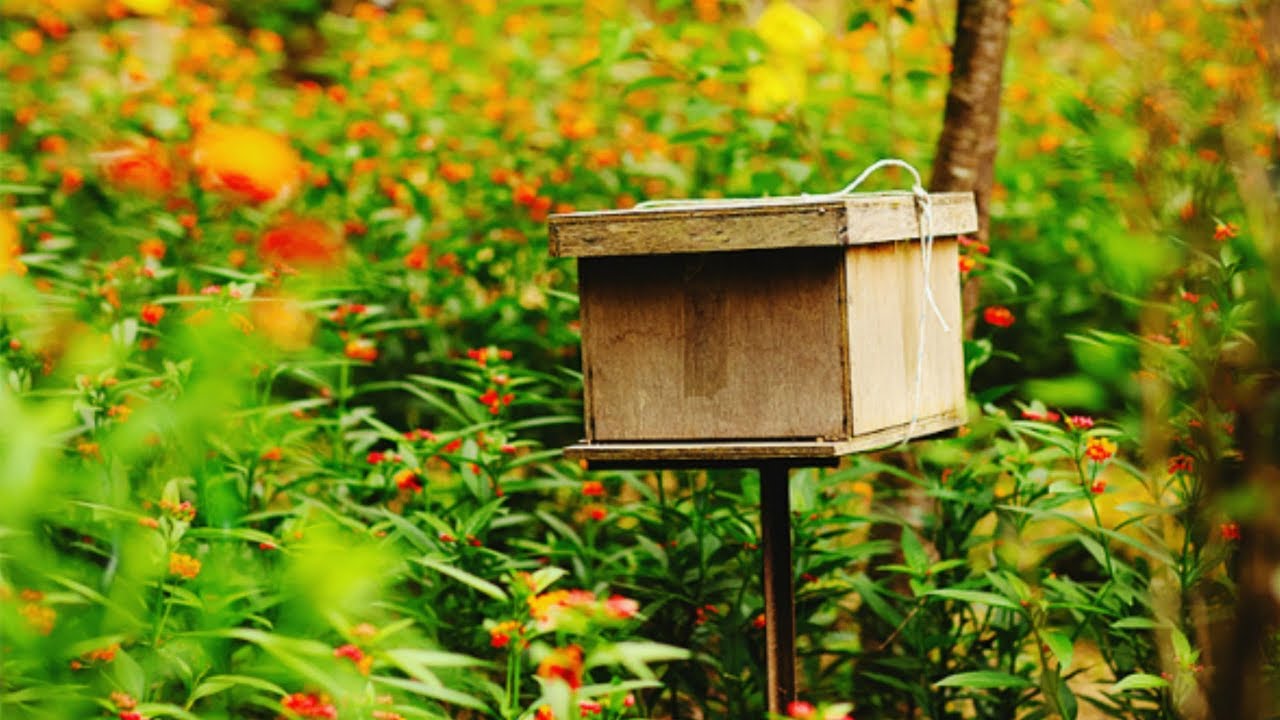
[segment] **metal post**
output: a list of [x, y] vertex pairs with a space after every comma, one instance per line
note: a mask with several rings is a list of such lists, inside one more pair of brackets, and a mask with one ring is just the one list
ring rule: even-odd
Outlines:
[[789, 489], [789, 468], [783, 464], [764, 464], [759, 467], [761, 502], [761, 538], [763, 558], [763, 579], [766, 621], [765, 629], [767, 681], [767, 706], [770, 713], [784, 714], [789, 703], [795, 700], [796, 687], [795, 646], [795, 621]]

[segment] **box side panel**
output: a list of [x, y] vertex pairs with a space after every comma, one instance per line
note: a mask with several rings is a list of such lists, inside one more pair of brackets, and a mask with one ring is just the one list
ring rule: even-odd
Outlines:
[[839, 278], [842, 249], [824, 248], [717, 254], [712, 262], [706, 254], [581, 259], [583, 317], [584, 371], [590, 388], [592, 440], [601, 441], [724, 440], [837, 438], [844, 436]]
[[[918, 240], [886, 243], [851, 248], [846, 255], [849, 337], [849, 364], [851, 376], [853, 427], [856, 436], [895, 426], [908, 426], [914, 413], [919, 420], [948, 417], [963, 423], [965, 402], [960, 297], [957, 245], [953, 237], [935, 241], [930, 272], [934, 297], [951, 331], [945, 331], [924, 298], [921, 250]], [[919, 348], [920, 312], [925, 312], [925, 344], [921, 380], [917, 399], [916, 376]]]

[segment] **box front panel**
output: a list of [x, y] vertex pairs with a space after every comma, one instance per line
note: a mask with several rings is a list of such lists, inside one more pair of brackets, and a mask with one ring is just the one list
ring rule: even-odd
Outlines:
[[846, 356], [841, 347], [843, 318], [840, 279], [843, 252], [839, 247], [726, 253], [581, 259], [580, 267], [584, 371], [587, 388], [587, 435], [592, 441], [628, 441], [837, 438], [847, 436], [844, 383]]

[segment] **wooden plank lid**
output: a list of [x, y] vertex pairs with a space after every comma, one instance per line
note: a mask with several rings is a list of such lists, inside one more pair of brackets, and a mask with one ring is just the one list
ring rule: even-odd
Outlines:
[[[666, 202], [649, 207], [552, 215], [549, 220], [550, 253], [554, 256], [579, 257], [691, 253], [801, 247], [846, 246], [919, 238], [923, 228], [912, 192], [887, 192], [838, 195], [794, 196], [745, 200]], [[972, 192], [930, 193], [935, 237], [949, 236], [978, 230], [977, 213]]]

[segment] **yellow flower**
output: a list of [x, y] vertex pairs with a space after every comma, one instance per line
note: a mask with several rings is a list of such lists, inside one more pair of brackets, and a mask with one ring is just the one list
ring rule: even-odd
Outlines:
[[770, 63], [750, 68], [747, 73], [747, 107], [754, 113], [767, 113], [804, 100], [807, 88], [807, 78], [803, 67], [793, 62], [787, 62], [779, 64]]
[[757, 21], [755, 30], [771, 51], [778, 54], [799, 57], [808, 55], [819, 49], [826, 33], [822, 25], [813, 17], [786, 0], [773, 0]]
[[130, 11], [140, 15], [159, 16], [168, 12], [172, 5], [171, 0], [121, 0], [121, 4], [126, 7]]
[[12, 271], [15, 275], [24, 275], [27, 267], [17, 258], [21, 251], [18, 230], [9, 213], [0, 209], [0, 277]]

